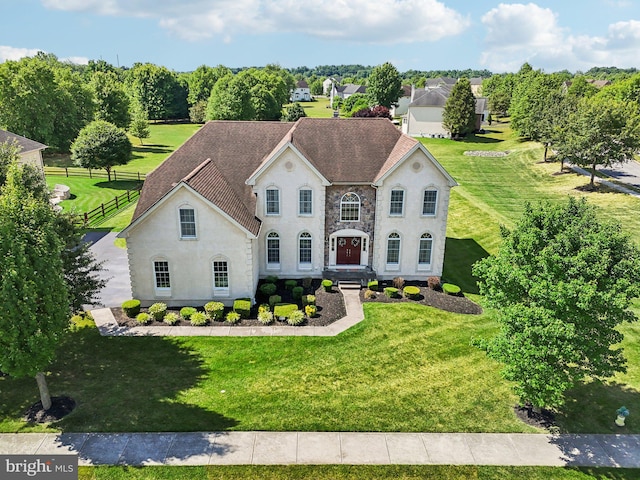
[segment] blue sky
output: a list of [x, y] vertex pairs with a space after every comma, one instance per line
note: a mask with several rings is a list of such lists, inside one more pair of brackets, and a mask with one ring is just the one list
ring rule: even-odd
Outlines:
[[640, 67], [640, 0], [538, 0], [528, 3], [514, 3], [489, 0], [0, 0], [0, 61], [13, 60], [42, 50], [79, 63], [85, 63], [90, 59], [102, 59], [115, 65], [130, 66], [136, 62], [152, 62], [177, 71], [190, 71], [202, 64], [233, 67], [258, 66], [274, 63], [287, 67], [345, 64], [377, 65], [390, 60], [401, 72], [411, 69], [420, 70], [485, 68], [495, 72], [516, 71], [525, 61], [547, 72], [560, 70], [583, 71], [595, 66]]

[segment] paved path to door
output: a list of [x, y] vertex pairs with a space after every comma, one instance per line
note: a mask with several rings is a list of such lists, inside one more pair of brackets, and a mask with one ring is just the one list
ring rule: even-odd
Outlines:
[[464, 433], [359, 433], [337, 432], [203, 432], [199, 433], [70, 433], [66, 434], [42, 433], [0, 434], [0, 454], [78, 454], [80, 465], [231, 465], [360, 464], [383, 465], [396, 464], [427, 465], [431, 464], [470, 465], [633, 467], [640, 468], [640, 435], [571, 435]]

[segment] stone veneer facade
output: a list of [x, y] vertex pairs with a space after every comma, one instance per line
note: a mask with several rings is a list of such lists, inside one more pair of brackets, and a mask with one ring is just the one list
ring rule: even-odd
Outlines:
[[[326, 187], [325, 218], [325, 239], [328, 239], [330, 235], [337, 231], [345, 229], [351, 229], [360, 230], [368, 234], [370, 239], [370, 244], [368, 248], [368, 258], [367, 263], [370, 267], [372, 263], [372, 255], [374, 244], [375, 213], [376, 195], [376, 189], [370, 186], [362, 185], [338, 185]], [[350, 192], [357, 194], [360, 199], [360, 221], [356, 222], [344, 222], [340, 221], [341, 213], [341, 200], [344, 195]], [[325, 241], [325, 250], [324, 255], [325, 265], [329, 265], [329, 245]]]

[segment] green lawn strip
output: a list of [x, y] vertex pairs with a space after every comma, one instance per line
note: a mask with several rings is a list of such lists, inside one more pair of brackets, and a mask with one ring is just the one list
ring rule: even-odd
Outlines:
[[[77, 410], [49, 429], [80, 432], [265, 430], [280, 431], [532, 432], [536, 430], [521, 423], [512, 412], [515, 399], [498, 373], [499, 365], [469, 343], [472, 337], [490, 335], [495, 327], [489, 315], [476, 316], [454, 315], [425, 306], [366, 304], [366, 321], [334, 338], [281, 337], [227, 338], [193, 337], [101, 337], [95, 328], [83, 328], [67, 336], [61, 345], [59, 358], [52, 366], [48, 381], [53, 395], [69, 395], [78, 402]], [[25, 409], [38, 399], [34, 380], [1, 378], [0, 391], [5, 392], [0, 410], [0, 432], [43, 431], [46, 427], [25, 424], [20, 418]]]
[[[329, 98], [325, 97], [319, 97], [314, 100], [316, 101], [306, 102], [298, 102], [303, 108], [305, 112], [308, 117], [317, 118], [331, 118], [333, 115], [333, 111], [330, 107]], [[285, 105], [285, 109], [288, 105]]]
[[311, 480], [369, 480], [390, 479], [413, 480], [423, 479], [446, 480], [518, 480], [522, 479], [535, 480], [587, 480], [624, 479], [629, 480], [640, 479], [640, 469], [535, 467], [495, 466], [467, 466], [433, 465], [424, 466], [402, 465], [381, 466], [365, 465], [297, 465], [293, 466], [208, 466], [186, 467], [131, 467], [119, 466], [79, 467], [79, 480], [205, 480], [209, 479], [224, 480], [282, 480], [286, 479]]

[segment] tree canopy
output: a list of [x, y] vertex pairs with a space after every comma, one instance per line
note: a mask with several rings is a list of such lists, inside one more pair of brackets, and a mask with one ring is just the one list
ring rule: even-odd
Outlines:
[[495, 309], [500, 327], [500, 333], [490, 341], [477, 342], [485, 348], [490, 356], [504, 363], [503, 376], [516, 384], [514, 388], [521, 401], [540, 407], [556, 407], [563, 404], [565, 391], [587, 378], [604, 378], [625, 370], [625, 360], [619, 344], [623, 337], [616, 327], [621, 323], [636, 320], [636, 316], [629, 308], [631, 300], [640, 294], [640, 253], [618, 224], [600, 221], [594, 208], [585, 201], [570, 197], [566, 203], [554, 205], [547, 203], [534, 206], [527, 204], [524, 213], [513, 230], [501, 229], [503, 242], [497, 254], [484, 259], [474, 265], [473, 272], [479, 279], [479, 287], [489, 306]]
[[81, 166], [85, 168], [104, 168], [107, 172], [109, 181], [111, 181], [111, 170], [113, 166], [123, 165], [129, 162], [132, 151], [132, 145], [125, 132], [114, 125], [108, 122], [101, 120], [97, 120], [84, 127], [71, 147], [72, 159]]
[[475, 114], [476, 102], [468, 79], [463, 78], [458, 80], [453, 87], [445, 105], [443, 113], [443, 127], [450, 132], [452, 137], [460, 137], [472, 132], [475, 128]]
[[402, 84], [402, 80], [398, 71], [391, 63], [387, 62], [372, 69], [372, 71], [369, 77], [367, 87], [367, 95], [369, 96], [371, 105], [380, 105], [389, 108], [397, 104], [399, 98], [403, 95]]

